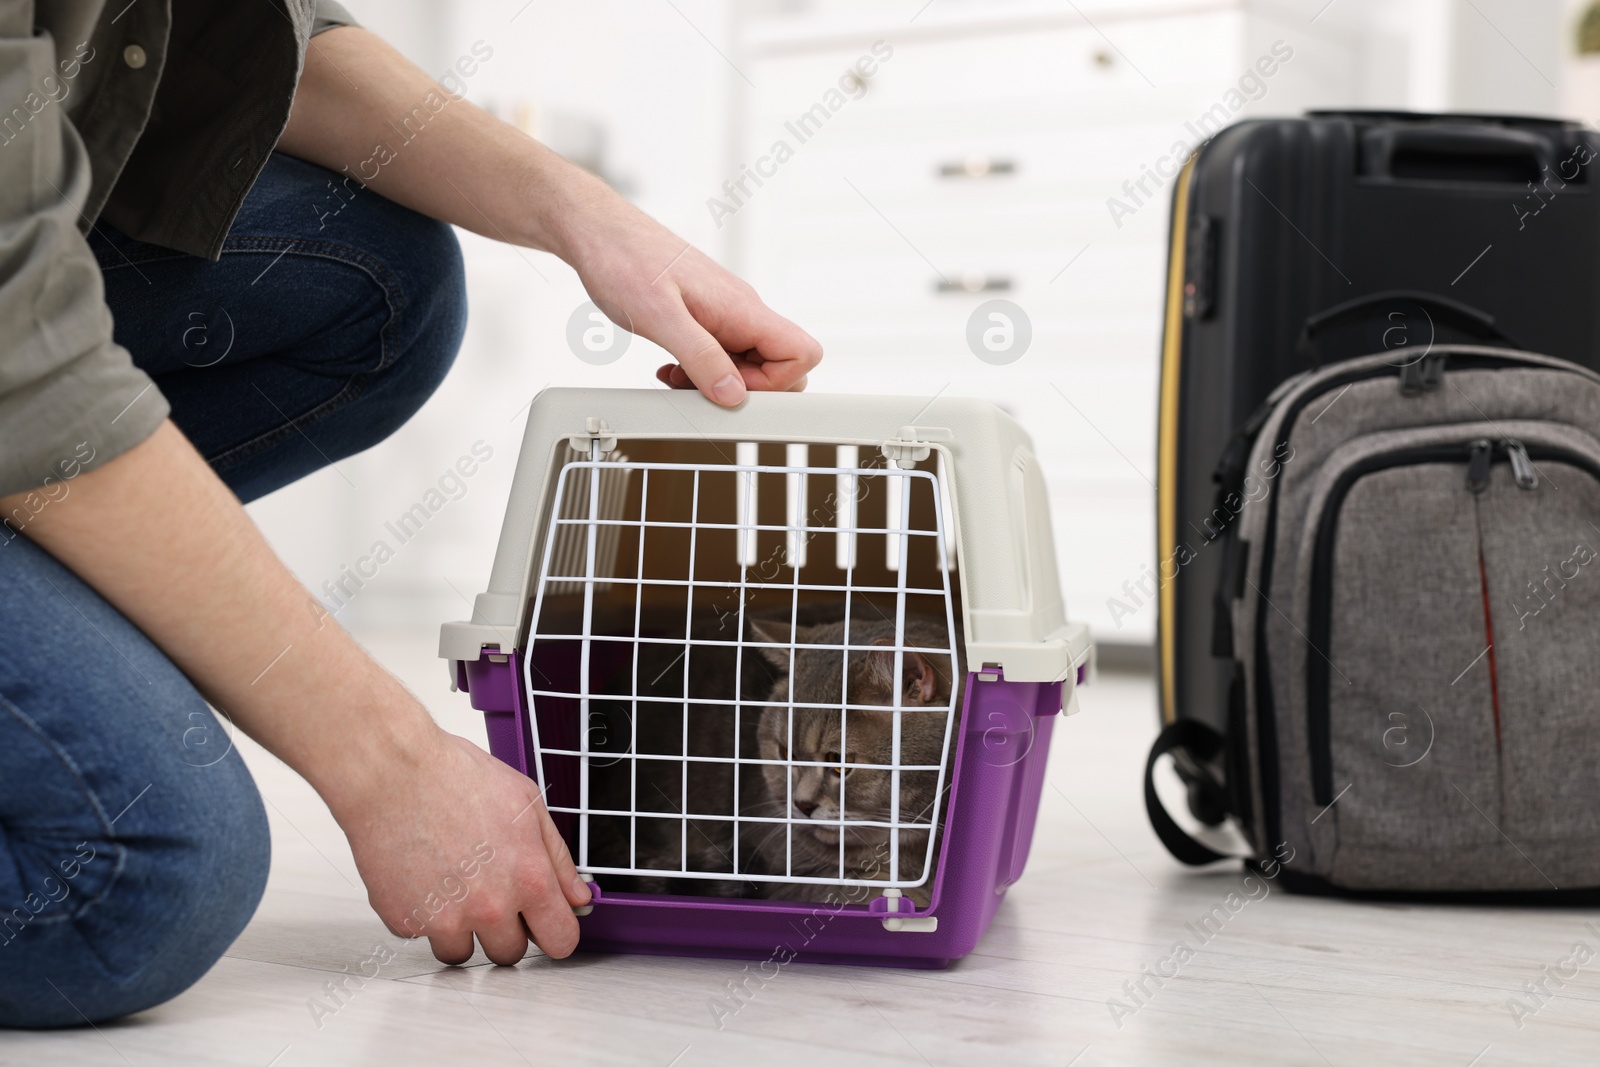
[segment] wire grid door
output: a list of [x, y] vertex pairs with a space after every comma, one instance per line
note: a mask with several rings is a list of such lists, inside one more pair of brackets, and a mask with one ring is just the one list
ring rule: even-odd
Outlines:
[[[954, 564], [951, 511], [941, 455], [935, 473], [897, 466], [861, 467], [858, 446], [832, 446], [836, 466], [811, 465], [808, 445], [789, 445], [785, 465], [761, 465], [753, 443], [739, 443], [734, 465], [638, 462], [602, 456], [596, 441], [588, 459], [566, 461], [557, 479], [525, 655], [536, 768], [552, 814], [574, 816], [577, 867], [588, 874], [643, 875], [765, 883], [806, 883], [904, 888], [922, 885], [930, 879], [960, 691], [950, 573]], [[795, 699], [795, 671], [764, 701], [743, 695], [745, 652], [759, 647], [747, 637], [745, 607], [757, 587], [789, 595], [788, 643], [764, 646], [793, 664], [805, 652], [837, 653], [839, 700], [823, 703]], [[654, 638], [641, 631], [643, 598], [650, 587], [687, 587], [685, 615], [694, 614], [694, 589], [720, 589], [737, 595], [737, 625], [731, 640], [695, 637], [692, 619], [685, 618], [682, 638]], [[798, 642], [801, 592], [839, 597], [843, 634], [838, 644]], [[848, 704], [853, 654], [892, 656], [892, 700], [882, 703]], [[687, 528], [690, 564], [683, 578], [646, 575], [645, 533]], [[862, 593], [894, 598], [893, 642], [851, 643], [852, 600]], [[690, 712], [708, 705], [730, 707], [731, 748], [726, 756], [690, 755]], [[787, 738], [779, 759], [747, 755], [740, 736], [745, 708], [783, 713]], [[639, 745], [641, 710], [656, 705], [682, 707], [683, 744], [678, 753], [648, 752]], [[682, 690], [673, 696], [641, 691], [640, 653], [653, 645], [682, 649]], [[802, 758], [795, 745], [796, 711], [838, 712], [840, 736], [828, 759]], [[949, 666], [948, 694], [941, 703], [906, 703], [907, 657], [941, 656]], [[677, 471], [693, 479], [689, 521], [650, 519], [651, 475]], [[731, 649], [734, 684], [726, 697], [690, 693], [690, 656]], [[627, 704], [632, 735], [625, 751], [600, 753], [591, 747], [591, 717], [602, 702]], [[797, 773], [838, 771], [835, 818], [801, 812], [793, 798]], [[722, 581], [695, 577], [702, 533], [732, 531], [738, 578]], [[848, 738], [851, 711], [889, 719], [888, 759], [852, 759]], [[721, 763], [733, 774], [730, 811], [691, 810], [691, 774]], [[796, 826], [814, 835], [820, 825], [837, 837], [838, 864], [835, 870], [797, 869], [792, 847]], [[641, 808], [640, 767], [647, 763], [679, 765], [680, 797], [666, 810]], [[943, 714], [936, 762], [910, 763], [902, 759], [906, 716]], [[701, 520], [701, 477], [710, 472], [735, 475], [736, 501], [733, 524]], [[632, 633], [604, 633], [595, 629], [597, 590], [632, 586]], [[859, 770], [887, 774], [887, 813], [851, 814], [845, 780]], [[937, 597], [942, 618], [943, 644], [907, 644], [908, 596]], [[595, 656], [621, 643], [632, 647], [628, 692], [609, 696], [595, 691]], [[575, 646], [579, 660], [572, 687], [552, 686], [533, 661], [541, 643]], [[783, 767], [783, 798], [752, 813], [743, 808], [740, 773], [766, 775], [765, 767]], [[679, 839], [676, 868], [645, 863], [641, 822], [672, 824]], [[842, 583], [804, 581], [809, 542], [817, 534], [833, 535]], [[788, 582], [759, 582], [754, 572], [758, 534], [781, 531]], [[578, 632], [542, 632], [547, 603], [565, 589], [582, 589]], [[579, 715], [575, 746], [541, 736], [540, 702], [554, 699]], [[630, 779], [625, 808], [591, 797], [591, 772], [625, 762]], [[830, 524], [813, 524], [805, 487], [811, 475], [833, 476], [838, 490]], [[893, 585], [856, 583], [860, 544], [880, 539]], [[780, 475], [785, 485], [786, 523], [765, 526], [757, 521], [758, 489], [770, 479]], [[931, 539], [938, 564], [936, 587], [910, 585], [912, 538]], [[549, 790], [548, 759], [577, 760], [576, 804], [561, 803]], [[903, 809], [902, 781], [908, 774], [934, 775], [933, 801], [915, 812]], [[785, 839], [781, 863], [741, 856], [741, 832]], [[638, 530], [637, 569], [632, 576], [616, 573], [615, 531], [626, 526]], [[885, 525], [862, 527], [858, 505], [874, 481], [885, 487]], [[626, 852], [595, 848], [595, 820], [626, 820]], [[707, 822], [730, 828], [731, 848], [712, 848], [713, 863], [689, 839]], [[847, 863], [846, 843], [875, 840], [886, 863], [869, 872]], [[913, 528], [912, 492], [919, 483], [932, 495], [932, 528]], [[621, 497], [605, 488], [626, 478], [640, 483], [638, 516], [622, 516]], [[582, 573], [561, 573], [576, 532], [583, 536]], [[902, 858], [903, 832], [920, 848]], [[575, 515], [569, 499], [581, 496], [588, 513]]]

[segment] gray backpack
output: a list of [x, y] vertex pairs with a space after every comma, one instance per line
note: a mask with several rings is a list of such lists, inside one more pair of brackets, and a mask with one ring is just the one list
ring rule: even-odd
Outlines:
[[1157, 833], [1178, 859], [1195, 865], [1224, 857], [1188, 835], [1164, 810], [1152, 784], [1156, 760], [1170, 752], [1243, 832], [1255, 857], [1292, 888], [1327, 891], [1478, 892], [1548, 891], [1600, 887], [1600, 375], [1566, 361], [1502, 348], [1440, 346], [1401, 367], [1396, 351], [1333, 364], [1283, 382], [1245, 429], [1219, 492], [1218, 546], [1190, 550], [1227, 552], [1219, 616], [1229, 621], [1216, 650], [1232, 659], [1233, 681], [1226, 733], [1190, 719], [1166, 727], [1146, 765], [1146, 802]]

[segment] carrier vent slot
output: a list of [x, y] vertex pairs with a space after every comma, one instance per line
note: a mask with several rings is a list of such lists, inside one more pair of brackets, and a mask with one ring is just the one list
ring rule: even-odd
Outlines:
[[856, 556], [857, 491], [858, 477], [854, 472], [860, 465], [860, 448], [855, 445], [841, 445], [836, 447], [836, 466], [840, 472], [835, 478], [836, 558], [836, 567], [843, 572], [854, 568]]
[[[616, 454], [617, 465], [599, 471], [598, 514], [612, 518], [623, 513], [632, 471], [626, 464], [627, 456]], [[584, 571], [587, 551], [587, 531], [580, 525], [559, 525], [554, 540], [554, 574], [577, 574]], [[597, 574], [614, 574], [621, 530], [617, 526], [600, 526], [596, 531]], [[591, 478], [575, 479], [568, 494], [564, 498], [560, 517], [564, 519], [585, 519], [590, 513]], [[582, 593], [583, 584], [578, 582], [556, 582], [550, 592], [560, 594]]]
[[[740, 529], [736, 543], [736, 555], [738, 564], [743, 568], [756, 565], [757, 537], [755, 522], [759, 502], [757, 481], [753, 472], [742, 469], [737, 475], [736, 488], [736, 512]], [[753, 468], [758, 464], [759, 446], [753, 442], [739, 442], [736, 447], [736, 461], [739, 468]]]
[[808, 476], [801, 471], [809, 466], [809, 446], [805, 444], [788, 444], [786, 448], [786, 462], [791, 471], [785, 475], [786, 522], [785, 541], [785, 564], [792, 568], [802, 568], [806, 563], [808, 539], [804, 529], [808, 508], [807, 498]]

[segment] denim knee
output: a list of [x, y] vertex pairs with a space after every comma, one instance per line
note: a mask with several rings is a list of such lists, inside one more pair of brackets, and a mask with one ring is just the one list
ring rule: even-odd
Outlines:
[[392, 205], [393, 210], [387, 234], [374, 250], [386, 257], [392, 292], [391, 320], [384, 326], [385, 346], [392, 351], [383, 369], [365, 386], [359, 440], [350, 442], [356, 452], [386, 439], [412, 417], [434, 393], [452, 367], [465, 332], [468, 310], [464, 266], [460, 245], [451, 226]]
[[[263, 802], [239, 754], [233, 750], [212, 765], [194, 765], [150, 784], [151, 794], [160, 789], [162, 814], [139, 824], [133, 818], [147, 798], [138, 799], [120, 819], [112, 835], [79, 841], [53, 881], [41, 878], [42, 892], [52, 898], [66, 890], [55, 915], [46, 900], [35, 918], [27, 905], [0, 917], [0, 1026], [37, 1028], [77, 1026], [123, 1016], [164, 1003], [193, 985], [216, 963], [248, 923], [263, 896], [270, 860], [270, 836]], [[72, 900], [69, 874], [81, 877], [98, 864], [112, 872], [87, 901]], [[172, 811], [186, 812], [189, 818], [171, 818]]]
[[384, 201], [372, 211], [379, 221], [368, 221], [363, 256], [382, 263], [378, 270], [364, 265], [349, 270], [350, 285], [356, 291], [370, 290], [374, 275], [380, 279], [386, 313], [370, 319], [381, 358], [374, 369], [354, 376], [345, 402], [307, 428], [326, 456], [337, 459], [364, 451], [391, 436], [427, 403], [453, 366], [467, 328], [467, 285], [460, 244], [450, 226]]
[[173, 420], [241, 500], [252, 500], [381, 442], [408, 421], [434, 392], [453, 363], [465, 332], [467, 301], [461, 249], [452, 228], [361, 187], [350, 189], [339, 211], [323, 215], [306, 208], [323, 203], [340, 176], [310, 163], [274, 152], [239, 212], [216, 263], [130, 239], [102, 221], [93, 235], [119, 340], [155, 379], [171, 405]]
[[236, 731], [215, 716], [184, 673], [131, 622], [49, 554], [22, 535], [0, 543], [0, 764], [0, 1026], [78, 1026], [148, 1008], [181, 993], [212, 966], [247, 924], [264, 890], [270, 859], [270, 840], [263, 801], [235, 744]]

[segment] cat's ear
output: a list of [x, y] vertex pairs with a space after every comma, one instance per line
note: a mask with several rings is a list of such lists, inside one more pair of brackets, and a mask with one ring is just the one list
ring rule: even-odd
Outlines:
[[[933, 703], [938, 687], [939, 676], [932, 663], [920, 653], [908, 650], [902, 652], [902, 683], [905, 702], [911, 705], [925, 705]], [[867, 657], [870, 678], [875, 687], [886, 693], [893, 693], [894, 653], [891, 649], [871, 651]], [[887, 638], [880, 638], [874, 644], [890, 644]]]
[[906, 694], [912, 703], [927, 705], [933, 703], [937, 687], [938, 676], [932, 663], [920, 653], [908, 651], [904, 654], [902, 671]]
[[768, 620], [751, 618], [746, 621], [751, 640], [757, 643], [758, 650], [767, 661], [782, 671], [787, 672], [790, 667], [790, 656], [788, 646], [793, 639], [794, 631], [788, 623], [778, 620]]

